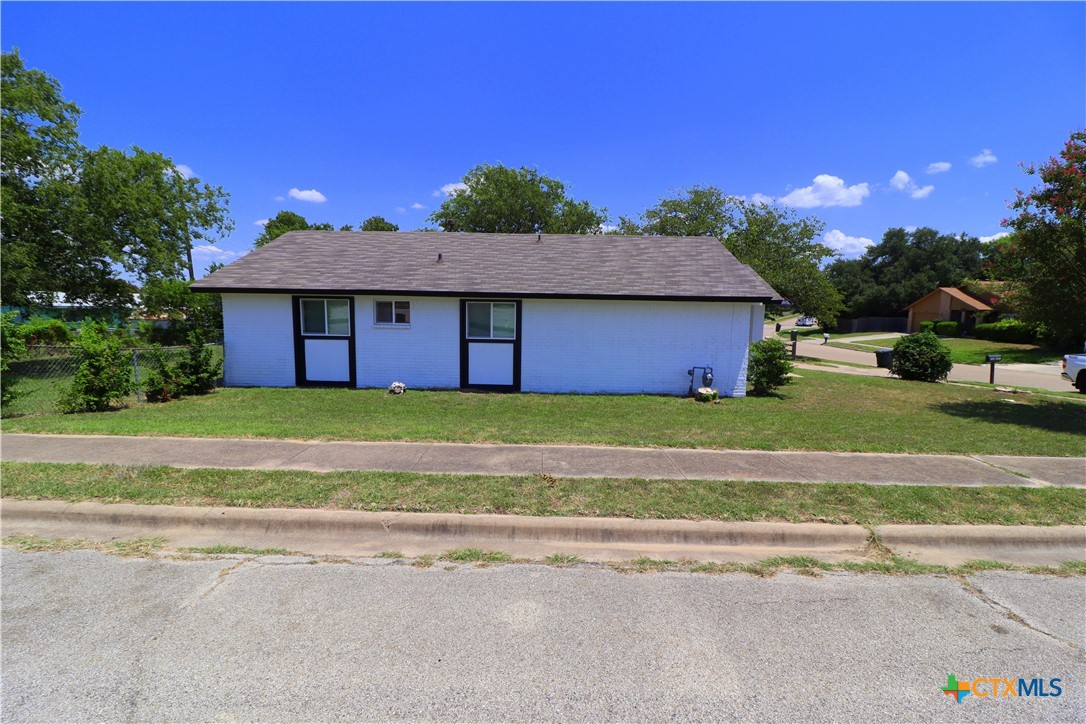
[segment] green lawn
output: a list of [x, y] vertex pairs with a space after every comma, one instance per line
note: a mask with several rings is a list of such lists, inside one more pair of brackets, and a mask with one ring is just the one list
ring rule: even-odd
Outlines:
[[623, 396], [549, 395], [411, 391], [396, 397], [382, 390], [234, 388], [160, 405], [145, 404], [107, 413], [28, 416], [4, 420], [3, 430], [12, 432], [316, 439], [595, 444], [612, 445], [968, 454], [973, 453], [1070, 456], [1086, 455], [1086, 404], [1009, 395], [983, 389], [799, 370], [800, 377], [777, 397], [722, 400], [719, 404], [703, 404], [684, 398], [639, 395]]
[[[996, 354], [1002, 355], [1002, 363], [1043, 363], [1061, 359], [1062, 354], [1051, 349], [1031, 345], [1015, 344], [967, 338], [941, 338], [942, 342], [950, 348], [953, 364], [986, 364], [985, 355]], [[843, 348], [871, 352], [879, 348], [893, 347], [897, 339], [892, 337], [866, 340], [859, 342], [834, 342], [832, 335], [830, 345]]]
[[196, 469], [2, 462], [4, 497], [118, 503], [294, 508], [315, 508], [418, 512], [489, 513], [543, 516], [588, 516], [670, 519], [854, 523], [874, 525], [893, 523], [1034, 525], [1086, 524], [1086, 490], [1058, 488], [971, 488], [681, 480], [577, 479], [542, 476], [487, 476], [354, 471], [326, 473], [304, 471]]

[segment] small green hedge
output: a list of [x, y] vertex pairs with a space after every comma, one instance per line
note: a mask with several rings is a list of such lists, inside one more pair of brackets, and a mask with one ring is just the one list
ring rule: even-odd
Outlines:
[[939, 321], [934, 326], [934, 331], [937, 336], [946, 337], [961, 337], [961, 326], [958, 322], [952, 321]]
[[1030, 344], [1036, 341], [1036, 330], [1031, 326], [1018, 320], [1011, 319], [994, 323], [976, 324], [973, 333], [976, 339], [1019, 344]]
[[930, 320], [921, 322], [919, 326], [919, 332], [933, 332], [934, 328], [935, 322]]
[[900, 338], [894, 346], [893, 351], [890, 373], [905, 380], [912, 380], [934, 382], [945, 380], [952, 367], [951, 350], [931, 332], [922, 332]]

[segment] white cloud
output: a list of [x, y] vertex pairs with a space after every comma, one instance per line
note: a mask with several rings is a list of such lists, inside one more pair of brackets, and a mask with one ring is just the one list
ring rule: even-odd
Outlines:
[[979, 237], [980, 241], [986, 243], [1006, 237], [1010, 236], [1010, 232], [1002, 231], [990, 236], [983, 236]]
[[933, 192], [935, 187], [931, 185], [919, 187], [905, 171], [898, 170], [890, 180], [890, 185], [895, 189], [909, 193], [913, 199], [922, 199], [927, 197]]
[[466, 184], [459, 182], [445, 184], [433, 192], [433, 197], [452, 196], [458, 191], [465, 190], [468, 188]]
[[838, 251], [846, 258], [860, 256], [866, 248], [870, 246], [874, 243], [872, 239], [863, 237], [848, 236], [838, 229], [834, 229], [824, 234], [824, 240], [826, 245]]
[[608, 224], [601, 224], [601, 233], [607, 234], [608, 233], [612, 233], [618, 231], [618, 227], [614, 225]]
[[847, 186], [842, 178], [826, 174], [820, 174], [814, 178], [811, 186], [793, 190], [785, 196], [778, 199], [779, 203], [798, 208], [810, 208], [839, 206], [850, 207], [860, 205], [864, 199], [871, 194], [867, 183], [862, 183], [851, 186]]
[[418, 202], [414, 202], [416, 203], [411, 204], [410, 208], [415, 210], [419, 210], [427, 208], [425, 206]]
[[940, 161], [941, 162], [934, 162], [929, 164], [926, 170], [926, 174], [935, 174], [947, 172], [951, 169], [952, 163]]
[[228, 251], [213, 245], [208, 244], [204, 245], [194, 245], [192, 248], [193, 256], [211, 261], [228, 262], [238, 257], [239, 252]]
[[281, 195], [278, 195], [274, 197], [274, 201], [280, 202], [285, 201], [285, 197]]
[[302, 201], [314, 203], [323, 203], [328, 199], [316, 189], [302, 190], [295, 188], [291, 188], [288, 194], [291, 198]]
[[990, 149], [984, 148], [978, 155], [974, 156], [970, 159], [970, 163], [977, 168], [981, 168], [988, 165], [996, 163], [998, 160], [997, 158]]
[[407, 209], [404, 207], [396, 207], [395, 210], [398, 213], [405, 213]]
[[755, 193], [750, 198], [751, 202], [757, 204], [770, 204], [774, 203], [774, 197], [759, 193]]
[[256, 225], [262, 227], [266, 226], [269, 222], [269, 219], [260, 219], [253, 222], [255, 226]]
[[911, 233], [917, 230], [918, 228], [917, 226], [913, 225], [908, 225], [904, 227], [905, 232]]
[[184, 164], [175, 164], [175, 168], [177, 171], [183, 178], [188, 179], [195, 177], [194, 171], [188, 166]]

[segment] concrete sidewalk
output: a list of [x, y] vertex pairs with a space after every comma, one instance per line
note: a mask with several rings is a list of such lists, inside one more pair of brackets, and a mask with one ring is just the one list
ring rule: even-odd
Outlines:
[[538, 445], [509, 445], [385, 442], [318, 442], [278, 440], [6, 434], [0, 436], [0, 455], [5, 461], [89, 463], [191, 467], [311, 470], [316, 471], [361, 470], [500, 475], [548, 474], [560, 477], [611, 477], [657, 479], [698, 479], [809, 483], [826, 482], [853, 482], [873, 484], [976, 486], [1053, 486], [1086, 488], [1086, 458], [1065, 458], [752, 451]]

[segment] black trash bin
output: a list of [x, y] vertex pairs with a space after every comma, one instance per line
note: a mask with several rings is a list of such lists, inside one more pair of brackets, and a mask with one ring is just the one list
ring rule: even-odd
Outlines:
[[888, 348], [883, 348], [875, 351], [877, 367], [889, 369], [891, 367], [893, 350]]

